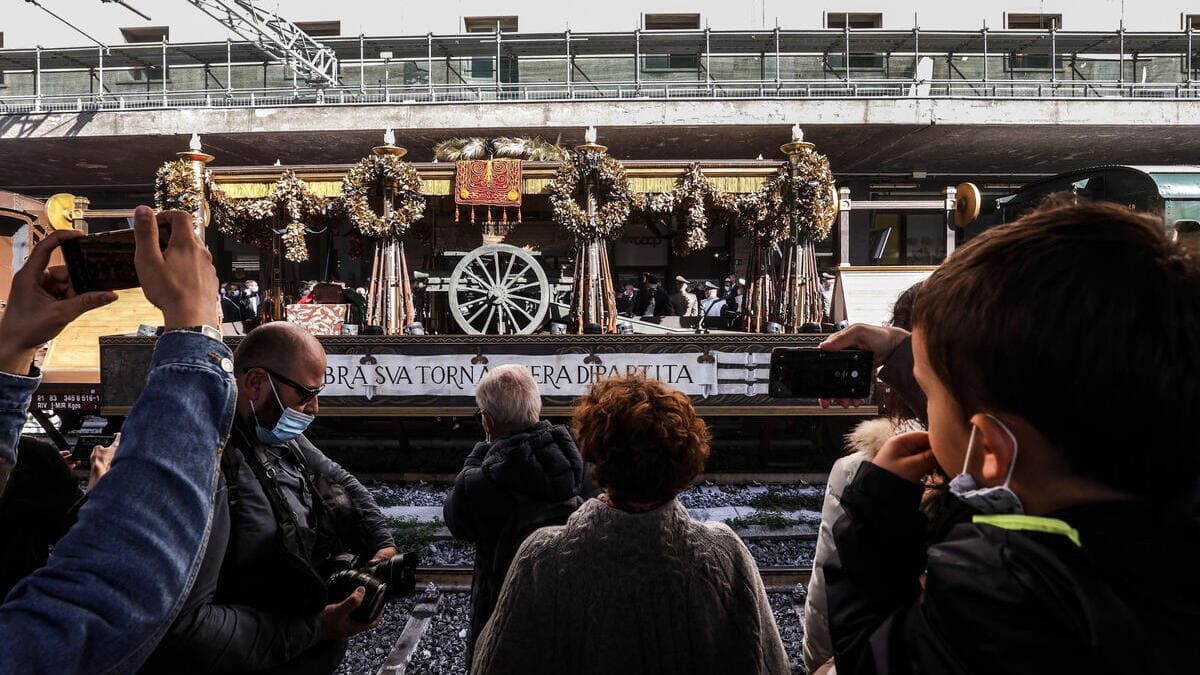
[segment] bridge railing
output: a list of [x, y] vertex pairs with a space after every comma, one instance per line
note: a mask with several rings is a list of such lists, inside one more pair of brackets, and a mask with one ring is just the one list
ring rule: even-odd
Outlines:
[[337, 54], [341, 71], [338, 85], [320, 86], [306, 82], [298, 71], [261, 53], [252, 43], [139, 44], [107, 48], [0, 49], [0, 113], [200, 107], [653, 99], [758, 98], [1145, 98], [1193, 99], [1200, 84], [1200, 71], [1191, 30], [1169, 33], [1034, 31], [775, 30], [767, 31], [636, 31], [625, 33], [471, 33], [466, 35], [322, 38]]

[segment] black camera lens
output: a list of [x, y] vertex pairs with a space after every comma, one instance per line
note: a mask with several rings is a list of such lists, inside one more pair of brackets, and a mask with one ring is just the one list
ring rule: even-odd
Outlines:
[[351, 612], [350, 618], [363, 623], [373, 622], [381, 613], [386, 600], [387, 584], [368, 573], [351, 569], [337, 572], [329, 577], [326, 582], [327, 592], [327, 604], [341, 603], [360, 586], [364, 588], [365, 593], [361, 604]]

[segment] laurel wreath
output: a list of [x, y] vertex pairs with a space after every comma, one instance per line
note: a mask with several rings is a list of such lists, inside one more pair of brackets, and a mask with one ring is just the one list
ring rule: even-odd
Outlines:
[[[615, 239], [627, 221], [634, 206], [644, 203], [644, 197], [633, 192], [624, 168], [620, 162], [605, 153], [589, 150], [573, 153], [561, 163], [549, 186], [553, 220], [579, 240]], [[588, 198], [587, 187], [589, 180], [594, 183], [596, 206], [594, 218], [589, 218], [585, 206]]]
[[[353, 167], [342, 182], [342, 207], [352, 227], [365, 237], [378, 239], [404, 236], [412, 224], [424, 216], [426, 200], [422, 192], [422, 181], [416, 169], [410, 164], [393, 155], [369, 155]], [[372, 209], [370, 203], [371, 197], [379, 195], [382, 188], [388, 184], [393, 188], [394, 197], [390, 213], [385, 217]]]

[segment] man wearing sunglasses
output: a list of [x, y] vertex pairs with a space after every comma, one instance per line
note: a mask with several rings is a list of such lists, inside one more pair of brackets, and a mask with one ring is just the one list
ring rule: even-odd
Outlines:
[[159, 650], [143, 672], [181, 672], [332, 673], [344, 655], [346, 638], [377, 625], [358, 621], [348, 616], [363, 600], [362, 587], [346, 598], [327, 598], [325, 584], [333, 558], [348, 552], [373, 565], [397, 553], [384, 516], [369, 493], [356, 479], [312, 445], [303, 434], [318, 412], [327, 356], [319, 342], [302, 328], [287, 322], [271, 322], [248, 333], [233, 356], [238, 388], [233, 433], [221, 463], [223, 479], [208, 552], [193, 593]]

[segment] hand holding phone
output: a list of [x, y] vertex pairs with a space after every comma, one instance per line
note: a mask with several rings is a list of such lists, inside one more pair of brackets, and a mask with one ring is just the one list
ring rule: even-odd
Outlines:
[[[177, 210], [164, 211], [156, 214], [147, 206], [138, 206], [134, 218], [134, 231], [136, 242], [135, 264], [138, 277], [147, 299], [163, 311], [165, 329], [203, 325], [220, 326], [218, 282], [210, 253], [193, 233], [191, 214]], [[165, 249], [160, 248], [159, 225], [170, 225], [171, 239]]]
[[117, 294], [108, 291], [80, 292], [72, 288], [66, 266], [49, 266], [52, 251], [62, 244], [81, 237], [82, 233], [70, 230], [59, 230], [50, 234], [35, 247], [20, 270], [13, 277], [7, 306], [0, 319], [0, 372], [23, 375], [28, 373], [37, 349], [60, 333], [66, 325], [85, 312], [113, 302]]

